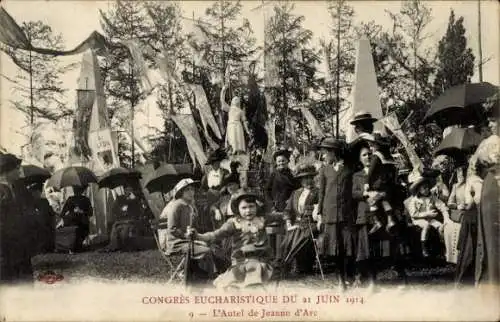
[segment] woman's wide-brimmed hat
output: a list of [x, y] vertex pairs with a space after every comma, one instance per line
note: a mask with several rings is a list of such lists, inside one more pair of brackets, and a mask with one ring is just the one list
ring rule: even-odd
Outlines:
[[290, 158], [291, 153], [288, 149], [282, 148], [281, 148], [274, 152], [273, 156], [273, 160], [277, 160], [275, 159], [279, 156], [283, 156], [288, 159]]
[[315, 167], [313, 166], [315, 165], [304, 165], [299, 167], [298, 166], [297, 171], [295, 177], [296, 178], [298, 179], [308, 177], [313, 177], [317, 175], [317, 172]]
[[341, 140], [331, 137], [327, 137], [322, 140], [318, 145], [319, 148], [322, 149], [335, 150], [344, 151], [346, 147], [346, 145], [345, 141]]
[[425, 183], [430, 183], [431, 187], [435, 184], [436, 180], [439, 175], [440, 172], [436, 170], [429, 169], [425, 169], [422, 173], [418, 173], [415, 177], [414, 173], [410, 173], [408, 177], [408, 181], [410, 184], [409, 189], [410, 193], [415, 194], [421, 185]]
[[247, 189], [240, 189], [231, 199], [230, 204], [231, 210], [235, 215], [239, 215], [239, 205], [241, 201], [241, 200], [249, 198], [251, 199], [255, 199], [257, 201], [260, 197], [255, 193]]
[[190, 178], [186, 178], [181, 180], [174, 186], [174, 187], [172, 190], [174, 198], [177, 199], [179, 198], [181, 194], [184, 189], [190, 186], [197, 185], [199, 184], [199, 181], [196, 181]]
[[227, 191], [228, 186], [232, 184], [236, 184], [236, 185], [240, 186], [240, 182], [239, 175], [240, 174], [234, 173], [229, 175], [222, 181], [222, 185], [220, 191], [221, 193]]
[[22, 160], [18, 158], [12, 154], [0, 154], [0, 174], [6, 173], [15, 169], [21, 165]]
[[369, 113], [365, 111], [361, 111], [357, 113], [356, 113], [353, 119], [350, 123], [350, 124], [354, 125], [361, 122], [369, 122], [373, 123], [377, 121], [377, 119], [373, 117], [372, 117], [371, 113]]
[[223, 160], [227, 157], [227, 153], [223, 150], [222, 149], [218, 149], [214, 151], [208, 156], [208, 158], [206, 164], [207, 165], [212, 164], [215, 162], [219, 162]]

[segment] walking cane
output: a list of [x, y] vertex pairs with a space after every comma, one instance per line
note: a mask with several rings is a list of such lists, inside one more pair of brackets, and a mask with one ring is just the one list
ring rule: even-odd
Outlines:
[[315, 252], [316, 260], [318, 264], [320, 271], [321, 277], [323, 281], [325, 280], [323, 271], [319, 256], [319, 252], [315, 241], [313, 231], [312, 231], [310, 219], [308, 219], [308, 225], [309, 231], [311, 235], [312, 240]]

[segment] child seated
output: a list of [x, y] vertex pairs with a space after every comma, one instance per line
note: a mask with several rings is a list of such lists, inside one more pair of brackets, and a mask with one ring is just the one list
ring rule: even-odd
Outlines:
[[425, 257], [429, 256], [427, 248], [427, 243], [428, 233], [431, 226], [437, 229], [442, 237], [443, 233], [443, 224], [436, 219], [440, 211], [444, 218], [448, 218], [448, 210], [445, 204], [438, 198], [431, 194], [431, 189], [434, 184], [434, 177], [430, 174], [425, 174], [415, 179], [415, 180], [410, 187], [410, 192], [413, 196], [409, 201], [407, 207], [413, 224], [422, 228], [421, 235], [421, 239], [423, 256]]
[[207, 242], [214, 242], [226, 238], [231, 238], [232, 242], [232, 252], [231, 257], [232, 265], [226, 272], [222, 274], [214, 281], [214, 285], [219, 288], [240, 288], [252, 286], [259, 286], [269, 281], [273, 272], [273, 267], [269, 264], [272, 254], [265, 229], [267, 218], [258, 214], [258, 198], [256, 194], [245, 190], [241, 190], [232, 197], [230, 206], [234, 216], [230, 218], [218, 229], [214, 231], [200, 234], [191, 228], [188, 232], [188, 237], [193, 236], [195, 239]]

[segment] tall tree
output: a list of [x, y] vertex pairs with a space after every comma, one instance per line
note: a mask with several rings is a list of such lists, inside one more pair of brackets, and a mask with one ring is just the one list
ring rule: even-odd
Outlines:
[[312, 47], [311, 42], [313, 35], [311, 31], [303, 27], [304, 16], [293, 14], [294, 6], [288, 2], [274, 7], [274, 15], [270, 18], [267, 26], [269, 35], [268, 41], [265, 45], [267, 53], [276, 57], [278, 67], [278, 75], [280, 79], [280, 86], [272, 89], [271, 94], [276, 115], [283, 116], [276, 119], [276, 134], [277, 141], [286, 144], [291, 140], [308, 141], [310, 135], [299, 111], [292, 108], [297, 103], [309, 98], [310, 90], [319, 88], [315, 75], [316, 71], [316, 65], [319, 61], [319, 51]]
[[434, 47], [426, 46], [431, 35], [427, 31], [428, 26], [432, 19], [432, 10], [419, 0], [411, 0], [402, 3], [401, 10], [397, 13], [388, 12], [394, 26], [391, 31], [382, 33], [381, 44], [389, 53], [389, 59], [395, 65], [391, 72], [398, 80], [386, 84], [383, 90], [389, 93], [391, 98], [387, 105], [388, 112], [396, 112], [400, 120], [405, 120], [411, 114], [405, 129], [410, 140], [415, 145], [417, 153], [427, 162], [432, 156], [431, 152], [439, 141], [440, 137], [440, 130], [432, 125], [423, 125], [422, 120], [433, 98], [433, 78], [435, 74], [435, 58]]
[[120, 45], [121, 41], [135, 39], [145, 46], [149, 41], [153, 32], [153, 27], [141, 2], [117, 1], [108, 12], [100, 11], [101, 21], [101, 26], [108, 41], [117, 45], [111, 47], [108, 55], [102, 59], [101, 69], [103, 76], [109, 114], [113, 127], [121, 129], [118, 138], [118, 153], [121, 163], [127, 166], [133, 166], [136, 152], [128, 142], [123, 132], [131, 132], [134, 112], [142, 96], [139, 74], [134, 71], [134, 63], [127, 47]]
[[445, 34], [439, 42], [437, 57], [437, 73], [434, 82], [434, 91], [435, 95], [439, 95], [446, 89], [453, 86], [470, 82], [474, 72], [474, 62], [475, 58], [472, 52], [472, 49], [467, 47], [467, 40], [465, 36], [465, 29], [463, 23], [464, 17], [455, 18], [454, 10], [451, 10], [447, 29]]
[[[26, 114], [28, 123], [33, 127], [38, 120], [44, 120], [56, 121], [63, 117], [71, 114], [73, 109], [69, 108], [64, 95], [67, 90], [63, 86], [61, 75], [75, 67], [75, 64], [67, 65], [61, 64], [57, 57], [40, 54], [30, 51], [18, 50], [2, 45], [2, 50], [11, 57], [20, 70], [18, 74], [13, 78], [4, 77], [13, 83], [13, 87], [16, 99], [10, 101], [16, 109]], [[30, 21], [22, 23], [21, 27], [33, 46], [60, 50], [64, 50], [64, 43], [61, 35], [54, 32], [51, 27], [45, 24], [41, 21]]]
[[330, 30], [330, 34], [333, 40], [329, 43], [324, 43], [322, 48], [327, 49], [330, 54], [325, 56], [329, 69], [327, 70], [332, 71], [330, 81], [325, 84], [326, 88], [326, 92], [331, 109], [331, 113], [327, 114], [336, 116], [331, 119], [332, 123], [332, 132], [338, 135], [339, 111], [348, 108], [349, 103], [347, 99], [352, 89], [352, 78], [355, 67], [355, 50], [356, 36], [353, 22], [354, 14], [354, 9], [344, 0], [339, 1], [329, 1], [328, 9], [331, 19]]

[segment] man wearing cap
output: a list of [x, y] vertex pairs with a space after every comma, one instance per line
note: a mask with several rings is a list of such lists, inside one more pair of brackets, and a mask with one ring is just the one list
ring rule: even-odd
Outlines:
[[28, 220], [26, 211], [23, 206], [20, 197], [22, 194], [21, 190], [14, 184], [20, 177], [20, 170], [21, 160], [11, 154], [0, 154], [0, 245], [1, 249], [0, 258], [0, 283], [33, 282], [33, 272], [31, 262], [31, 255], [32, 251], [30, 243], [29, 234]]
[[[198, 215], [195, 206], [195, 187], [200, 183], [190, 178], [186, 178], [179, 181], [173, 189], [172, 194], [174, 198], [167, 204], [160, 215], [160, 219], [167, 219], [167, 230], [159, 230], [160, 243], [166, 254], [173, 254], [186, 253], [190, 246], [191, 241], [185, 237], [188, 227], [193, 227], [198, 219]], [[193, 246], [193, 259], [197, 259], [200, 267], [206, 274], [210, 275], [217, 271], [212, 257], [211, 250], [205, 243], [199, 242], [195, 242]]]
[[352, 196], [352, 170], [343, 163], [346, 155], [346, 145], [344, 141], [330, 137], [322, 140], [319, 146], [323, 153], [323, 156], [327, 164], [319, 170], [319, 207], [318, 211], [319, 223], [324, 223], [324, 233], [318, 240], [320, 252], [326, 257], [335, 259], [338, 272], [339, 285], [341, 289], [345, 288], [346, 269], [348, 261], [352, 259], [354, 253], [353, 244], [354, 214]]

